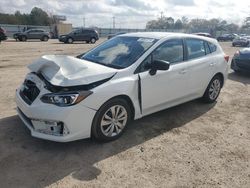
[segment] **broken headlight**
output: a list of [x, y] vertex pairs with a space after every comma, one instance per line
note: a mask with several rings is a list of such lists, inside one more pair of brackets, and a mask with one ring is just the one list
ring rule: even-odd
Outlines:
[[80, 102], [94, 92], [88, 91], [81, 91], [79, 92], [61, 93], [54, 93], [46, 94], [41, 97], [41, 101], [45, 103], [53, 104], [58, 106], [62, 106], [62, 107], [74, 105]]

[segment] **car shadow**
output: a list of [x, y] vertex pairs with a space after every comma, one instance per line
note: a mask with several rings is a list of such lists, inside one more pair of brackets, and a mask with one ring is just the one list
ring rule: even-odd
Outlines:
[[18, 187], [21, 181], [23, 187], [37, 187], [37, 185], [42, 187], [50, 185], [69, 175], [78, 180], [87, 181], [95, 179], [102, 172], [99, 168], [95, 167], [96, 163], [136, 146], [138, 146], [138, 152], [142, 152], [138, 145], [163, 134], [169, 132], [173, 134], [179, 134], [177, 128], [181, 127], [208, 112], [216, 104], [202, 104], [198, 99], [166, 110], [161, 111], [132, 122], [128, 127], [124, 134], [118, 140], [107, 143], [99, 143], [92, 140], [88, 139], [66, 143], [59, 143], [42, 140], [31, 137], [28, 129], [23, 124], [17, 115], [0, 119], [0, 167], [2, 174], [0, 177], [0, 181], [3, 187]]
[[250, 74], [246, 73], [242, 73], [244, 72], [240, 73], [232, 72], [228, 74], [228, 79], [238, 82], [240, 82], [246, 85], [249, 85], [250, 83]]

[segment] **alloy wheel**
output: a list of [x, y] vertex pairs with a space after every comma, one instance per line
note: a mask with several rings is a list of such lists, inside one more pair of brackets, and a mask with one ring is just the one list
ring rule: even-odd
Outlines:
[[219, 94], [220, 92], [221, 87], [221, 83], [219, 79], [215, 79], [211, 84], [209, 90], [209, 96], [211, 100], [215, 100]]
[[121, 133], [123, 129], [124, 129], [128, 119], [128, 114], [126, 110], [123, 106], [119, 105], [115, 105], [111, 107], [104, 113], [100, 123], [101, 125], [101, 130], [104, 135], [108, 137], [112, 137], [116, 136], [120, 133]]

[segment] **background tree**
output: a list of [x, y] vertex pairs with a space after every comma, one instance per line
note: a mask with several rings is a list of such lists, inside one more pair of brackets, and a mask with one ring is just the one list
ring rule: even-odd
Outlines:
[[46, 26], [51, 24], [52, 22], [52, 17], [48, 15], [45, 11], [39, 8], [35, 7], [31, 10], [31, 13], [29, 14], [23, 14], [19, 11], [17, 11], [13, 14], [10, 14], [0, 13], [0, 24], [7, 24], [24, 25], [44, 25]]

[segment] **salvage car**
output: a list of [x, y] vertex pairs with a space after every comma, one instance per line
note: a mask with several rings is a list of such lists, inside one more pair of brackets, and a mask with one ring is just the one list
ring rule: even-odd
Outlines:
[[99, 36], [98, 32], [94, 29], [89, 28], [81, 28], [76, 30], [75, 30], [65, 35], [63, 35], [59, 36], [59, 40], [60, 42], [69, 43], [71, 44], [72, 43], [75, 41], [87, 41], [85, 42], [94, 44], [98, 39], [99, 41]]
[[150, 114], [200, 97], [204, 102], [211, 103], [215, 102], [227, 77], [229, 55], [225, 55], [217, 41], [206, 37], [184, 34], [157, 32], [143, 32], [137, 33], [125, 34], [106, 41], [78, 58], [64, 55], [45, 55], [28, 66], [29, 71], [23, 83], [16, 91], [17, 112], [24, 123], [30, 130], [34, 137], [61, 142], [65, 142], [92, 137], [100, 141], [109, 141], [114, 140], [121, 136], [131, 120], [138, 119]]
[[236, 52], [233, 57], [231, 63], [231, 69], [232, 69], [236, 72], [243, 72], [250, 73], [250, 48], [245, 48], [243, 49], [242, 49]]
[[50, 37], [50, 36], [49, 32], [46, 31], [42, 29], [29, 29], [29, 30], [22, 32], [15, 33], [13, 34], [13, 38], [20, 41], [27, 41], [27, 39], [38, 39], [42, 41], [48, 41]]

